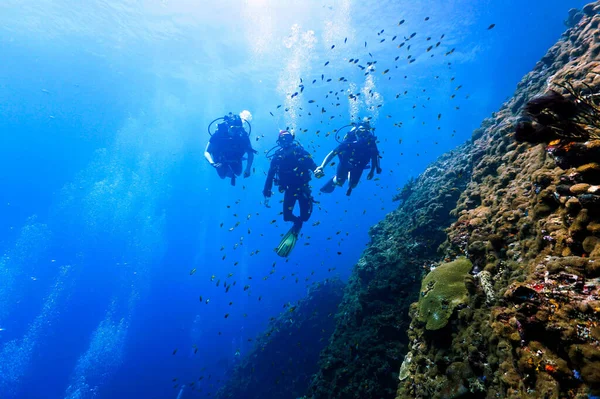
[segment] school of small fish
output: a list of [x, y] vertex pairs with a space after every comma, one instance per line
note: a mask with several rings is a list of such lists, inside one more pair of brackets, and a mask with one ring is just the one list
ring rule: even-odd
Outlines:
[[[326, 126], [332, 123], [344, 124], [347, 119], [341, 112], [341, 99], [345, 97], [354, 102], [365, 96], [375, 96], [370, 89], [366, 94], [358, 90], [353, 93], [351, 82], [344, 76], [333, 76], [334, 71], [343, 68], [357, 68], [365, 76], [371, 75], [384, 76], [389, 80], [395, 78], [394, 71], [402, 59], [408, 64], [413, 64], [421, 57], [449, 57], [445, 64], [448, 69], [452, 69], [451, 55], [458, 51], [454, 48], [437, 54], [435, 50], [442, 46], [445, 33], [436, 38], [414, 32], [404, 32], [406, 20], [402, 19], [391, 29], [381, 29], [375, 32], [378, 38], [374, 41], [365, 41], [361, 47], [365, 52], [344, 58], [345, 65], [335, 65], [331, 59], [320, 63], [322, 71], [313, 70], [315, 76], [299, 78], [297, 89], [287, 94], [290, 99], [300, 96], [308, 96], [305, 107], [300, 106], [296, 109], [285, 107], [281, 104], [277, 104], [269, 112], [270, 116], [276, 118], [293, 111], [300, 117], [310, 117], [308, 123], [314, 125], [315, 121]], [[211, 381], [211, 374], [205, 375], [206, 368], [202, 368], [203, 374], [195, 381], [181, 384], [178, 378], [172, 378], [173, 388], [179, 388], [185, 385], [210, 397], [220, 381], [216, 380], [204, 387], [200, 386], [204, 379]], [[214, 274], [210, 276], [210, 281], [227, 293], [237, 285], [235, 267], [238, 261], [231, 263], [234, 271], [227, 271], [220, 277]], [[249, 221], [254, 217], [260, 216], [260, 212], [243, 216], [233, 212], [233, 217], [238, 220], [232, 227], [226, 227], [224, 221], [219, 224], [219, 228], [224, 228], [233, 233], [239, 229], [243, 222]], [[376, 46], [391, 46], [394, 52], [385, 52], [393, 55], [388, 59], [374, 60], [373, 52], [381, 50]], [[349, 231], [337, 231], [325, 239], [328, 241], [337, 240], [338, 247], [350, 235]], [[294, 271], [289, 275], [297, 283], [309, 285], [315, 272], [311, 270], [310, 276], [302, 279]], [[251, 283], [254, 277], [248, 276], [246, 281], [240, 283], [240, 287], [248, 296], [253, 296]], [[302, 144], [314, 154], [320, 146], [305, 136]], [[344, 38], [342, 43], [331, 45], [328, 51], [342, 51], [348, 43], [348, 38]], [[335, 128], [328, 130], [316, 130], [313, 135], [328, 137], [336, 134]], [[453, 83], [453, 91], [448, 100], [454, 100], [464, 85]], [[270, 272], [259, 278], [266, 280], [273, 277], [277, 270], [277, 262], [273, 262]], [[283, 309], [288, 313], [293, 313], [297, 304], [283, 303]], [[242, 234], [237, 242], [232, 246], [233, 252], [244, 245], [244, 237]], [[199, 302], [205, 306], [210, 304], [210, 298], [199, 294]], [[220, 260], [227, 262], [226, 246], [222, 246], [219, 251], [224, 252]], [[427, 101], [431, 100], [423, 89], [418, 98]], [[409, 92], [403, 91], [396, 94], [394, 100], [407, 96]], [[240, 197], [233, 204], [226, 204], [227, 209], [231, 209], [242, 201]], [[403, 126], [404, 121], [397, 121], [392, 125], [400, 130]], [[310, 236], [303, 234], [304, 245], [310, 245]], [[235, 318], [233, 312], [222, 314], [225, 319]], [[257, 248], [249, 252], [250, 257], [257, 255], [261, 250]], [[382, 104], [369, 106], [369, 111], [381, 108]], [[198, 270], [194, 268], [189, 271], [189, 276], [194, 276]], [[307, 133], [309, 129], [297, 128], [296, 132]], [[313, 227], [319, 226], [321, 221], [310, 221]], [[423, 104], [414, 104], [412, 108], [427, 107]], [[198, 351], [198, 347], [194, 344], [192, 348], [195, 355]], [[273, 219], [269, 223], [277, 226], [278, 220]], [[443, 117], [441, 112], [436, 115], [439, 122]], [[262, 295], [257, 295], [255, 300], [262, 301]], [[324, 85], [329, 85], [331, 89], [323, 91]], [[336, 268], [331, 266], [327, 272], [334, 272]], [[496, 25], [491, 23], [487, 30], [493, 29]], [[171, 355], [176, 355], [179, 349], [175, 348]], [[246, 233], [249, 236], [252, 232], [248, 226]], [[436, 80], [441, 78], [438, 75], [431, 77]], [[342, 255], [341, 251], [334, 251], [336, 255]], [[455, 111], [461, 110], [459, 106], [454, 106]], [[405, 79], [410, 78], [403, 74], [400, 78]], [[449, 82], [454, 82], [456, 77], [451, 77]], [[430, 17], [425, 17], [424, 22], [430, 21]], [[399, 138], [397, 143], [402, 144], [403, 139]], [[463, 99], [469, 99], [469, 95], [465, 94]], [[394, 116], [387, 114], [386, 118], [390, 119]], [[340, 122], [332, 121], [338, 116]], [[256, 141], [265, 137], [256, 136]], [[364, 209], [361, 214], [366, 214], [368, 209]], [[293, 369], [284, 371], [293, 374]], [[233, 302], [229, 300], [229, 306], [234, 306]], [[374, 47], [374, 51], [369, 51], [370, 46]], [[379, 183], [375, 183], [382, 189], [387, 187], [381, 187]], [[281, 280], [289, 276], [282, 275]], [[422, 43], [417, 42], [422, 36]], [[244, 312], [241, 317], [248, 317]], [[378, 65], [386, 65], [380, 69]], [[455, 129], [450, 135], [456, 134]], [[253, 342], [250, 337], [247, 342]], [[401, 50], [405, 54], [398, 54]], [[290, 259], [286, 258], [284, 264]], [[236, 356], [240, 355], [238, 349]], [[219, 330], [218, 335], [223, 334]], [[345, 209], [344, 214], [349, 212]], [[276, 319], [272, 316], [271, 321]]]

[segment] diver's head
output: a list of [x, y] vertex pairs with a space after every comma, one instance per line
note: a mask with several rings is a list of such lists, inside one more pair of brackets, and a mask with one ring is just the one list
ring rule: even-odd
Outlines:
[[295, 137], [294, 133], [291, 132], [287, 130], [280, 130], [277, 141], [277, 143], [281, 148], [285, 149], [289, 148], [293, 145]]
[[235, 127], [243, 127], [243, 123], [239, 115], [235, 115], [231, 112], [229, 113], [223, 117], [224, 122], [228, 124], [230, 128]]
[[373, 135], [372, 130], [372, 128], [368, 120], [363, 120], [363, 122], [361, 122], [353, 129], [352, 130], [355, 135], [360, 139], [363, 139], [371, 137]]

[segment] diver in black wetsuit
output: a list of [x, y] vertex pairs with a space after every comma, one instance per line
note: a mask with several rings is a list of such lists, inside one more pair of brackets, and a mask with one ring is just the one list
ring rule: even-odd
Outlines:
[[[279, 148], [272, 157], [270, 166], [263, 192], [268, 207], [268, 200], [272, 194], [271, 190], [274, 182], [278, 185], [279, 191], [284, 193], [283, 206], [283, 221], [290, 221], [295, 224], [284, 237], [276, 251], [280, 256], [287, 257], [294, 247], [303, 223], [309, 220], [313, 209], [313, 199], [310, 186], [311, 174], [317, 167], [310, 153], [294, 140], [294, 134], [286, 130], [281, 130], [277, 142]], [[296, 216], [292, 213], [297, 201], [300, 209], [300, 215]]]
[[315, 171], [316, 176], [323, 176], [326, 165], [337, 155], [339, 159], [336, 175], [325, 184], [319, 191], [326, 193], [332, 193], [336, 186], [342, 186], [349, 178], [349, 186], [346, 193], [349, 196], [354, 188], [357, 186], [364, 170], [370, 162], [370, 171], [367, 177], [368, 181], [372, 179], [375, 172], [381, 173], [379, 161], [379, 154], [373, 129], [368, 121], [364, 121], [353, 127], [340, 144], [326, 156], [322, 163]]
[[236, 177], [241, 175], [243, 166], [242, 162], [244, 154], [248, 155], [246, 168], [244, 172], [245, 179], [250, 176], [251, 168], [256, 151], [252, 148], [249, 137], [249, 134], [244, 128], [242, 120], [239, 116], [230, 113], [221, 118], [224, 121], [217, 125], [217, 131], [211, 137], [206, 147], [204, 155], [210, 164], [216, 169], [220, 179], [231, 178], [231, 185], [235, 185]]

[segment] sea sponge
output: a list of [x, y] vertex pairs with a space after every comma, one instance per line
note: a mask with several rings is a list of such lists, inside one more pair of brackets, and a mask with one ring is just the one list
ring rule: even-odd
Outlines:
[[430, 272], [422, 282], [421, 293], [418, 304], [419, 311], [418, 316], [419, 321], [426, 323], [426, 330], [437, 330], [446, 326], [456, 306], [468, 303], [468, 293], [464, 280], [472, 268], [472, 263], [466, 258], [462, 257], [452, 262], [442, 264]]

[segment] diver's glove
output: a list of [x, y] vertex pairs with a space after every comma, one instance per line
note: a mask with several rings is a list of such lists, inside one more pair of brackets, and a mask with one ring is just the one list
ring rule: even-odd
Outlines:
[[367, 176], [367, 180], [371, 180], [374, 176], [374, 170], [371, 170]]
[[323, 177], [325, 174], [323, 170], [323, 167], [319, 166], [314, 171], [315, 178], [319, 179]]
[[223, 165], [224, 164], [220, 163], [215, 162], [210, 165], [212, 166], [216, 169], [220, 169]]
[[267, 189], [263, 190], [263, 196], [266, 198], [270, 198], [272, 194], [273, 193], [269, 190], [265, 190]]

